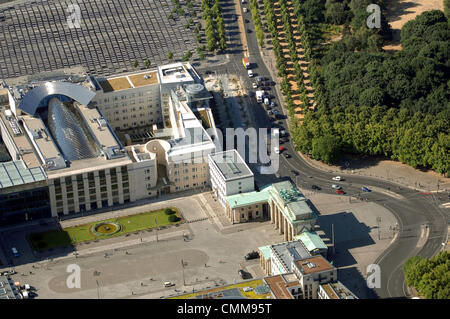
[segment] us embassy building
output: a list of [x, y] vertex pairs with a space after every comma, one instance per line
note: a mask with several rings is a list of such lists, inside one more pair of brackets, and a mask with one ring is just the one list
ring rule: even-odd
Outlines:
[[208, 155], [216, 151], [214, 140], [216, 128], [209, 104], [212, 95], [203, 87], [203, 80], [189, 63], [175, 63], [168, 65], [160, 66], [155, 70], [142, 71], [103, 78], [88, 75], [78, 71], [68, 70], [6, 80], [0, 86], [0, 225], [44, 218], [69, 215], [170, 193], [209, 186]]

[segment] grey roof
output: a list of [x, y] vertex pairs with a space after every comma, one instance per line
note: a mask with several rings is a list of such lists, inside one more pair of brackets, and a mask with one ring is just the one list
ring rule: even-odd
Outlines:
[[271, 247], [281, 260], [285, 267], [291, 271], [293, 270], [291, 266], [293, 261], [305, 259], [311, 257], [311, 255], [305, 247], [298, 241], [289, 241], [291, 242], [286, 242], [274, 245], [271, 246]]
[[12, 161], [8, 162], [0, 163], [0, 189], [9, 187], [19, 185], [46, 180], [46, 175], [41, 167], [37, 167], [29, 169], [27, 168], [22, 160]]
[[211, 155], [211, 158], [224, 177], [226, 181], [238, 178], [247, 177], [253, 176], [253, 173], [236, 150], [235, 149], [227, 151], [215, 153], [214, 155]]
[[66, 82], [56, 81], [58, 82], [47, 82], [43, 85], [36, 87], [31, 90], [24, 96], [19, 105], [20, 109], [31, 115], [34, 115], [42, 100], [49, 96], [54, 95], [63, 95], [68, 97], [84, 105], [88, 105], [89, 103], [95, 95], [95, 93], [84, 87], [78, 84]]

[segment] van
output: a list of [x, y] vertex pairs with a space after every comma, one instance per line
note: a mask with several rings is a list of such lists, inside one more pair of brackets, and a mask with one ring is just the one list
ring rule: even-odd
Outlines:
[[16, 248], [14, 247], [11, 248], [11, 249], [14, 257], [19, 257], [19, 254]]

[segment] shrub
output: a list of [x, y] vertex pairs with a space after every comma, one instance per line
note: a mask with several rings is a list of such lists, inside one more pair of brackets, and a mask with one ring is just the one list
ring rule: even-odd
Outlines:
[[177, 213], [175, 211], [169, 208], [166, 208], [164, 212], [165, 212], [166, 215], [171, 215]]
[[168, 217], [170, 218], [168, 218], [170, 222], [176, 222], [180, 220], [180, 218], [174, 214], [173, 214]]

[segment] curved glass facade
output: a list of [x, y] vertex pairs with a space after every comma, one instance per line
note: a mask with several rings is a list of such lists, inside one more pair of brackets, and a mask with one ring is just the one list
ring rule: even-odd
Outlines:
[[95, 145], [93, 139], [82, 121], [78, 119], [77, 115], [73, 112], [57, 98], [53, 98], [49, 100], [48, 109], [48, 127], [54, 139], [63, 153], [66, 160], [70, 161], [83, 159], [97, 157], [99, 152]]
[[95, 95], [95, 93], [80, 85], [66, 82], [46, 82], [46, 83], [31, 90], [24, 96], [19, 105], [20, 109], [31, 115], [35, 115], [37, 109], [41, 106], [46, 106], [47, 104], [46, 98], [53, 95], [66, 96], [84, 105], [88, 105], [89, 103]]

